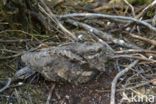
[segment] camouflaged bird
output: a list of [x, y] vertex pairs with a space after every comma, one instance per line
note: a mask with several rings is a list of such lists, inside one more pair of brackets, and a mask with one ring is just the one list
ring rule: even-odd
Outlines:
[[98, 42], [86, 42], [82, 43], [76, 42], [72, 42], [70, 43], [62, 44], [58, 46], [40, 49], [34, 52], [28, 52], [21, 56], [22, 61], [25, 63], [26, 67], [23, 68], [16, 73], [16, 77], [20, 77], [24, 74], [28, 75], [33, 72], [38, 72], [42, 74], [45, 79], [52, 81], [60, 81], [64, 80], [69, 82], [72, 83], [78, 84], [79, 83], [84, 83], [88, 81], [94, 77], [97, 73], [97, 71], [105, 71], [105, 64], [109, 57], [111, 55], [114, 53], [112, 49], [108, 46], [100, 43]]

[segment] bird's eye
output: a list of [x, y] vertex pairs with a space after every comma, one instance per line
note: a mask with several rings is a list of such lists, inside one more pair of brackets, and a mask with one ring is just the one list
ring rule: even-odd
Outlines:
[[90, 50], [88, 54], [91, 55], [93, 55], [97, 53], [93, 50]]

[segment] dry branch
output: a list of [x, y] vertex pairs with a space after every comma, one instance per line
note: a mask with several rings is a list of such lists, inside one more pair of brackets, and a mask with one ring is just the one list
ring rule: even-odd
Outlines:
[[73, 40], [74, 39], [75, 41], [76, 38], [74, 34], [72, 33], [62, 25], [62, 24], [55, 16], [50, 9], [44, 2], [43, 0], [40, 0], [41, 4], [38, 5], [41, 12], [45, 14], [49, 19], [50, 17], [50, 20], [57, 24], [57, 25], [65, 34], [69, 35], [69, 37]]
[[92, 34], [96, 35], [99, 39], [101, 39], [105, 41], [109, 41], [110, 43], [110, 41], [114, 43], [115, 44], [125, 47], [137, 49], [141, 49], [140, 48], [132, 44], [128, 43], [127, 43], [123, 40], [112, 37], [112, 35], [102, 31], [87, 24], [73, 20], [69, 19], [68, 18], [67, 22], [75, 26], [84, 28], [84, 29]]
[[8, 88], [9, 88], [10, 85], [12, 81], [11, 78], [8, 78], [7, 84], [2, 88], [0, 89], [0, 93], [1, 93]]
[[122, 16], [111, 15], [96, 13], [71, 13], [73, 14], [68, 14], [57, 16], [62, 19], [65, 18], [69, 18], [80, 17], [84, 17], [89, 19], [94, 18], [102, 18], [110, 20], [121, 20], [118, 22], [125, 20], [128, 22], [126, 23], [134, 22], [140, 25], [142, 25], [155, 32], [156, 32], [156, 28], [154, 27], [150, 24], [144, 21], [140, 20], [130, 17]]
[[130, 36], [136, 39], [138, 39], [142, 41], [146, 42], [152, 45], [156, 46], [156, 40], [148, 39], [144, 37], [138, 36], [140, 35], [130, 34]]
[[121, 76], [123, 76], [125, 74], [133, 67], [140, 61], [136, 60], [135, 61], [131, 63], [128, 67], [123, 70], [116, 75], [112, 82], [111, 91], [111, 97], [110, 104], [116, 104], [115, 101], [115, 95], [117, 82]]

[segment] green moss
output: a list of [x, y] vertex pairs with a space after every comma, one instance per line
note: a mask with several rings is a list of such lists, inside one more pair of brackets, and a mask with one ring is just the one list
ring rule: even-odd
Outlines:
[[136, 4], [142, 5], [145, 4], [149, 4], [154, 0], [128, 0], [128, 2], [135, 5]]
[[152, 10], [148, 10], [150, 11], [147, 11], [146, 16], [149, 17], [153, 17], [155, 14], [156, 13]]
[[[154, 0], [127, 0], [130, 4], [136, 5], [140, 5], [149, 4]], [[110, 3], [123, 3], [125, 1], [121, 0], [111, 0]]]

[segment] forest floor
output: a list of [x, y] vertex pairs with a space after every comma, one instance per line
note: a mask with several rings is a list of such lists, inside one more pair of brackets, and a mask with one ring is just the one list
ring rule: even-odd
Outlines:
[[[146, 0], [143, 2], [135, 0], [127, 2], [131, 0], [56, 0], [43, 0], [46, 5], [41, 4], [38, 8], [38, 4], [37, 0], [8, 0], [7, 3], [0, 1], [0, 104], [108, 104], [115, 99], [116, 103], [127, 104], [139, 104], [137, 103], [146, 104], [155, 104], [156, 88], [156, 50], [156, 7], [155, 9], [156, 2]], [[101, 41], [106, 42], [109, 46], [113, 48], [118, 55], [114, 58], [114, 63], [111, 62], [106, 65], [106, 72], [102, 73], [92, 80], [87, 83], [79, 85], [75, 85], [64, 82], [51, 82], [47, 81], [39, 75], [34, 76], [26, 80], [19, 80], [13, 81], [3, 92], [1, 88], [7, 84], [7, 79], [15, 76], [16, 71], [20, 69], [20, 57], [24, 51], [28, 51], [37, 47], [41, 44], [45, 44], [49, 46], [53, 46], [65, 42], [71, 41], [75, 37], [81, 40], [79, 41]], [[61, 22], [67, 31], [65, 31], [59, 24]], [[115, 81], [116, 75], [120, 75], [116, 83]], [[133, 100], [132, 93], [137, 99]], [[139, 102], [139, 98], [143, 98], [143, 100]], [[113, 91], [115, 91], [115, 95], [113, 98]], [[52, 12], [56, 15], [51, 15]], [[121, 73], [120, 72], [125, 70], [125, 72]], [[74, 37], [71, 33], [74, 33]], [[86, 13], [92, 13], [90, 14], [85, 14]], [[48, 7], [50, 11], [46, 8]], [[115, 86], [111, 85], [115, 84]]]

